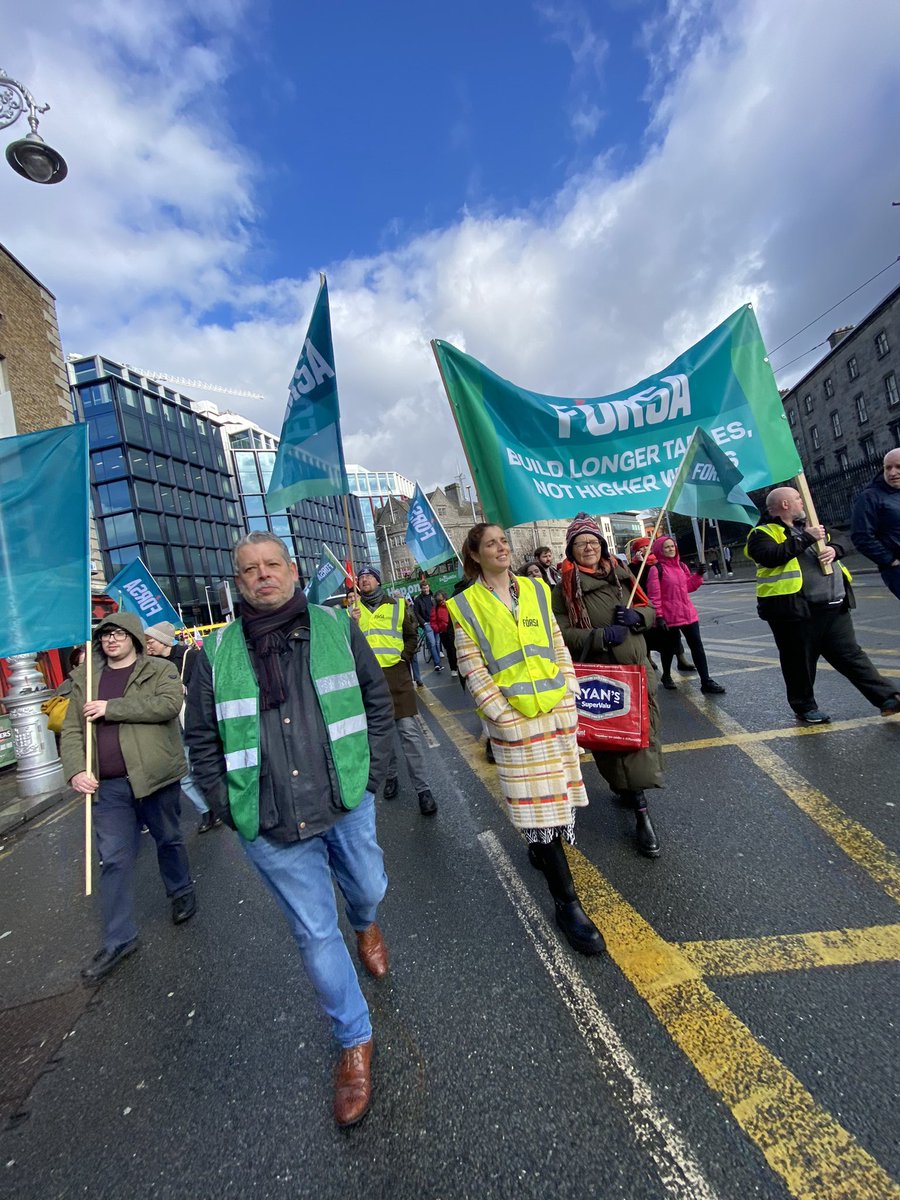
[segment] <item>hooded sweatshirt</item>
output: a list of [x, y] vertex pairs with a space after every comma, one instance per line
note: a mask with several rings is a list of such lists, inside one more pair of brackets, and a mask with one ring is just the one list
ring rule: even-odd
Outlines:
[[653, 553], [657, 562], [646, 570], [646, 588], [651, 602], [657, 613], [669, 627], [686, 626], [699, 621], [699, 615], [688, 595], [702, 585], [702, 577], [691, 573], [688, 568], [681, 560], [677, 550], [674, 558], [663, 555], [663, 547], [669, 537], [659, 537], [653, 544]]

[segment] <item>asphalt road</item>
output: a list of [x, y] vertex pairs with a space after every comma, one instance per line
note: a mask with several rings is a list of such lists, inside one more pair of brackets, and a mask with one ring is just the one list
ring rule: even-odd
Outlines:
[[[185, 823], [201, 908], [192, 923], [173, 928], [149, 844], [140, 858], [137, 890], [142, 949], [93, 993], [79, 987], [77, 970], [99, 945], [95, 901], [81, 896], [83, 817], [75, 805], [56, 810], [0, 849], [0, 1111], [0, 1195], [19, 1198], [389, 1197], [393, 1200], [559, 1197], [635, 1200], [782, 1200], [786, 1197], [855, 1200], [899, 1196], [897, 1000], [900, 947], [897, 771], [900, 719], [882, 719], [843, 678], [823, 669], [818, 700], [834, 717], [831, 726], [798, 729], [786, 704], [769, 629], [756, 619], [752, 587], [720, 584], [699, 592], [703, 637], [725, 697], [701, 697], [696, 677], [683, 676], [678, 692], [662, 692], [667, 787], [651, 798], [664, 853], [654, 862], [634, 853], [628, 815], [613, 804], [592, 763], [584, 765], [591, 805], [579, 815], [573, 868], [586, 905], [608, 937], [610, 956], [586, 961], [561, 944], [552, 925], [552, 903], [498, 804], [495, 780], [476, 741], [478, 724], [456, 679], [424, 672], [423, 711], [438, 818], [423, 820], [406, 781], [397, 801], [379, 803], [379, 828], [391, 882], [380, 917], [393, 955], [388, 979], [364, 982], [376, 1029], [375, 1099], [371, 1113], [355, 1131], [338, 1132], [330, 1115], [332, 1047], [284, 923], [226, 829], [198, 837], [187, 809]], [[879, 668], [900, 677], [900, 611], [872, 577], [858, 581], [857, 634]]]

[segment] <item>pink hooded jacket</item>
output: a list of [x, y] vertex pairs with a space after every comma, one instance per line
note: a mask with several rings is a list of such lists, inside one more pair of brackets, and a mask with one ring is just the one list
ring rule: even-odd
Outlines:
[[648, 567], [646, 573], [646, 591], [657, 614], [671, 627], [689, 625], [700, 620], [697, 611], [688, 595], [703, 584], [703, 577], [691, 573], [686, 565], [682, 563], [677, 552], [673, 558], [664, 557], [662, 548], [669, 537], [659, 537], [653, 544], [652, 553], [656, 556], [657, 564]]

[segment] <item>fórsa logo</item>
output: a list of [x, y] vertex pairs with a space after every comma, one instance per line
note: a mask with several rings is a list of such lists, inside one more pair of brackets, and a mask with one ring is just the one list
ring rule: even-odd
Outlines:
[[621, 716], [630, 712], [632, 707], [632, 688], [622, 681], [609, 679], [599, 672], [588, 676], [578, 677], [579, 691], [576, 702], [579, 713], [594, 720], [602, 720]]

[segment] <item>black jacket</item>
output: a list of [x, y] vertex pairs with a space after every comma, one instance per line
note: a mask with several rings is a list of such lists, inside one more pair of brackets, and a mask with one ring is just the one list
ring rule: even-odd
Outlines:
[[892, 488], [880, 473], [863, 491], [856, 500], [852, 514], [851, 535], [857, 549], [882, 569], [888, 568], [895, 559], [900, 559], [900, 488]]
[[430, 617], [434, 607], [435, 602], [433, 594], [426, 595], [420, 594], [415, 599], [412, 605], [417, 622], [420, 627], [423, 627], [430, 622]]
[[[281, 664], [288, 694], [283, 705], [260, 713], [260, 832], [278, 843], [307, 839], [330, 828], [344, 812], [327, 736], [309, 669], [309, 612], [302, 613], [287, 634]], [[214, 814], [232, 825], [228, 807], [224, 756], [216, 719], [211, 664], [206, 653], [197, 654], [188, 691], [185, 732], [192, 773]], [[376, 792], [386, 776], [394, 728], [393, 707], [383, 672], [359, 628], [350, 622], [351, 647], [366, 713], [370, 759], [368, 791]]]
[[[765, 568], [783, 566], [794, 558], [801, 559], [809, 547], [815, 545], [816, 539], [804, 530], [784, 525], [788, 537], [780, 544], [758, 527], [751, 531], [746, 546], [749, 557]], [[800, 591], [789, 594], [757, 598], [757, 610], [760, 618], [767, 621], [778, 620], [801, 620], [810, 616], [811, 610], [801, 587]], [[845, 580], [845, 601], [842, 610], [855, 607], [855, 603], [849, 581]], [[845, 552], [844, 547], [827, 536], [828, 543], [836, 552], [835, 565]], [[767, 517], [761, 522], [762, 526], [779, 523], [777, 518]]]

